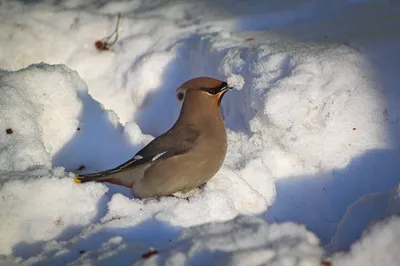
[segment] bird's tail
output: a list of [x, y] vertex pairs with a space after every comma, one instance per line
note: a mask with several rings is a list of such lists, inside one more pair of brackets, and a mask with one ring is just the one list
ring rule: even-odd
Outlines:
[[147, 166], [142, 167], [138, 167], [134, 171], [126, 169], [122, 170], [118, 167], [113, 169], [91, 174], [79, 175], [75, 174], [75, 178], [74, 179], [75, 183], [84, 183], [93, 181], [96, 182], [106, 182], [127, 187], [131, 187], [135, 181], [143, 176], [144, 172], [147, 168]]
[[100, 172], [98, 173], [89, 174], [81, 175], [75, 174], [74, 182], [77, 183], [84, 183], [93, 181], [98, 182], [108, 182], [107, 180], [111, 179], [110, 178], [110, 176], [104, 172]]

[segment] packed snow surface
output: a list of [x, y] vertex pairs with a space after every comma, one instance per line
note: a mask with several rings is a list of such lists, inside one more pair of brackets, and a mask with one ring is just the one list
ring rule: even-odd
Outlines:
[[[50, 1], [1, 1], [0, 7], [0, 265], [109, 265], [114, 262], [120, 265], [316, 265], [328, 255], [334, 265], [395, 265], [399, 260], [400, 240], [399, 236], [400, 192], [399, 182], [400, 160], [400, 92], [398, 88], [400, 61], [400, 4], [395, 1], [305, 1], [205, 1]], [[236, 89], [226, 93], [221, 108], [228, 134], [228, 152], [223, 167], [206, 185], [185, 198], [170, 197], [138, 199], [126, 188], [105, 183], [74, 184], [73, 173], [90, 173], [111, 168], [126, 161], [155, 137], [169, 129], [178, 117], [181, 106], [174, 92], [184, 81], [199, 76], [209, 76], [223, 80]], [[114, 31], [120, 13], [119, 40], [107, 51], [100, 51], [93, 45]]]

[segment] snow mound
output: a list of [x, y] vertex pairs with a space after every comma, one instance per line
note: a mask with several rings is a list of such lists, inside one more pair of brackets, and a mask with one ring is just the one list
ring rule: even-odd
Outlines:
[[0, 111], [1, 116], [0, 131], [5, 133], [8, 128], [10, 134], [0, 134], [0, 146], [3, 150], [0, 154], [0, 170], [13, 171], [23, 171], [36, 165], [51, 166], [51, 159], [72, 136], [77, 130], [79, 123], [77, 118], [82, 109], [82, 105], [77, 96], [77, 91], [85, 90], [86, 86], [76, 73], [64, 66], [52, 66], [40, 64], [15, 72], [0, 71], [1, 86]]
[[276, 266], [285, 265], [287, 266], [314, 265], [318, 264], [322, 255], [322, 250], [319, 246], [319, 241], [313, 234], [308, 232], [304, 227], [290, 223], [268, 225], [264, 220], [258, 218], [242, 216], [228, 222], [222, 223], [213, 223], [191, 228], [184, 230], [175, 243], [169, 246], [168, 250], [161, 250], [155, 255], [148, 259], [142, 259], [133, 265], [247, 265], [267, 265]]
[[[384, 100], [379, 86], [375, 83], [370, 63], [356, 50], [348, 46], [336, 44], [318, 44], [298, 42], [275, 36], [267, 32], [255, 32], [251, 35], [268, 43], [254, 46], [246, 45], [236, 40], [246, 38], [240, 34], [231, 34], [231, 43], [227, 44], [227, 39], [217, 35], [201, 39], [197, 52], [204, 55], [193, 72], [203, 75], [211, 75], [216, 72], [223, 76], [230, 76], [233, 71], [247, 78], [242, 90], [230, 92], [222, 103], [226, 125], [234, 131], [229, 134], [230, 139], [243, 138], [242, 132], [252, 132], [244, 136], [247, 141], [231, 141], [228, 163], [232, 165], [243, 166], [249, 158], [261, 157], [275, 178], [286, 178], [306, 174], [312, 174], [337, 168], [344, 168], [355, 157], [372, 148], [384, 148], [388, 146], [389, 139], [380, 137], [386, 134], [380, 125], [386, 121], [382, 104]], [[271, 45], [269, 43], [282, 42], [282, 46]], [[247, 147], [239, 146], [242, 142]], [[216, 69], [208, 68], [215, 65]]]
[[362, 239], [351, 246], [351, 252], [343, 254], [336, 254], [333, 258], [333, 265], [338, 266], [363, 265], [368, 266], [385, 266], [398, 265], [400, 260], [399, 247], [400, 249], [400, 217], [393, 217], [374, 226], [368, 231], [364, 235]]
[[104, 186], [93, 184], [83, 187], [77, 187], [72, 178], [66, 178], [62, 168], [56, 168], [53, 170], [39, 169], [33, 172], [20, 172], [18, 177], [14, 174], [1, 173], [0, 175], [3, 179], [6, 175], [10, 180], [1, 187], [0, 192], [1, 197], [0, 206], [2, 210], [0, 214], [0, 233], [2, 237], [0, 244], [0, 253], [5, 254], [16, 253], [23, 257], [29, 257], [41, 251], [44, 242], [55, 239], [60, 241], [70, 238], [82, 230], [88, 223], [95, 222], [99, 215], [103, 215], [102, 207], [97, 204], [106, 204], [102, 198], [105, 193], [108, 189]]
[[338, 228], [329, 246], [329, 250], [333, 251], [344, 250], [348, 249], [352, 243], [361, 238], [362, 233], [366, 231], [376, 223], [388, 217], [396, 215], [400, 215], [400, 185], [398, 185], [389, 192], [383, 192], [365, 195], [359, 199], [349, 207], [347, 211], [338, 225]]
[[142, 200], [130, 199], [121, 194], [115, 194], [108, 204], [108, 212], [102, 221], [108, 221], [112, 220], [116, 217], [128, 219], [130, 224], [136, 224], [147, 219], [153, 219], [164, 222], [174, 226], [183, 227], [187, 227], [215, 221], [225, 221], [233, 218], [240, 214], [255, 214], [262, 213], [271, 203], [274, 196], [273, 184], [271, 181], [269, 191], [263, 191], [263, 194], [254, 189], [242, 178], [240, 174], [226, 168], [222, 168], [220, 172], [212, 179], [208, 182], [202, 190], [193, 193], [189, 200], [170, 197], [164, 198], [163, 200], [147, 199]]

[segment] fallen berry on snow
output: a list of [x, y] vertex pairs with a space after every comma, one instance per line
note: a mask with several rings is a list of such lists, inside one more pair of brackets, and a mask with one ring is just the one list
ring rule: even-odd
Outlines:
[[147, 252], [142, 254], [141, 258], [147, 259], [148, 258], [149, 258], [154, 255], [158, 253], [158, 251], [156, 250], [150, 250]]

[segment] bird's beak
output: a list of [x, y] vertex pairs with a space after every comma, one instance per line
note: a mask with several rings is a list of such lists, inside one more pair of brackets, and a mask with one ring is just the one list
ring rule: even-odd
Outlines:
[[220, 90], [217, 95], [218, 95], [218, 105], [220, 105], [223, 97], [225, 94], [227, 92], [232, 89], [234, 88], [229, 86], [228, 85], [226, 82], [224, 82], [220, 89]]
[[224, 82], [224, 86], [220, 89], [220, 93], [225, 93], [225, 92], [230, 90], [234, 88], [229, 86], [225, 83]]

